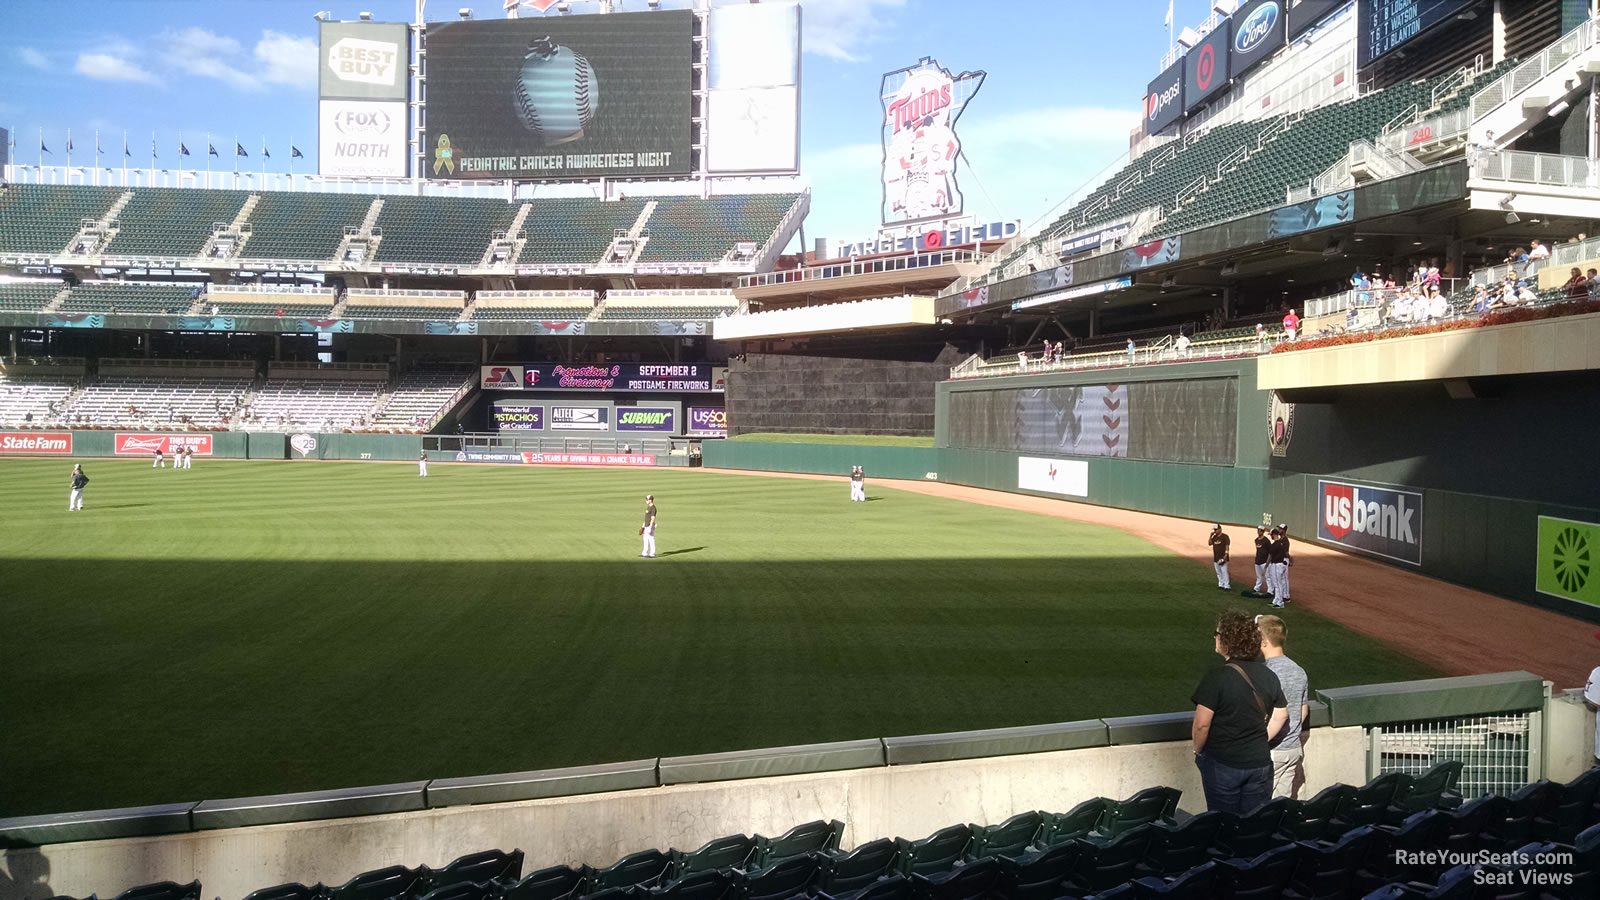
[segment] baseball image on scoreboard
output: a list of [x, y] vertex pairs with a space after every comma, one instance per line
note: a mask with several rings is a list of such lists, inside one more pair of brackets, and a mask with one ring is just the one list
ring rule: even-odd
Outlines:
[[882, 102], [883, 192], [882, 221], [884, 225], [954, 216], [963, 212], [964, 199], [956, 179], [961, 146], [955, 123], [987, 77], [984, 71], [973, 71], [954, 76], [932, 59], [924, 57], [917, 65], [884, 74], [880, 93]]
[[616, 176], [674, 176], [691, 172], [690, 146], [694, 14], [687, 10], [662, 10], [646, 13], [595, 14], [430, 24], [427, 33], [427, 132], [423, 156], [427, 177], [548, 180]]

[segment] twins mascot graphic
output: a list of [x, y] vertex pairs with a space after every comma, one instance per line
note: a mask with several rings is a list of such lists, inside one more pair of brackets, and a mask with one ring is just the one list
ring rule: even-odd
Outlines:
[[881, 95], [884, 112], [882, 128], [884, 201], [883, 222], [887, 224], [959, 215], [963, 209], [963, 198], [956, 179], [957, 162], [962, 148], [955, 127], [957, 120], [986, 77], [984, 71], [966, 72], [954, 77], [934, 60], [925, 57], [918, 65], [884, 75]]

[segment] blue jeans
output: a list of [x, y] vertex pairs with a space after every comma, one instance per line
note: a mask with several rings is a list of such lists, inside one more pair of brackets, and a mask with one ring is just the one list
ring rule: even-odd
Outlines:
[[1195, 762], [1201, 776], [1208, 811], [1224, 811], [1243, 816], [1251, 812], [1271, 798], [1273, 767], [1269, 765], [1252, 769], [1239, 769], [1224, 765], [1201, 752], [1195, 756]]

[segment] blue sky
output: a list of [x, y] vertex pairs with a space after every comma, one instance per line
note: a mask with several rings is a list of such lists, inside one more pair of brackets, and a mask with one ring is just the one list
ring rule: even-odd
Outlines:
[[[989, 78], [960, 121], [959, 130], [971, 167], [962, 181], [970, 214], [1032, 222], [1125, 153], [1143, 92], [1167, 46], [1164, 0], [811, 0], [802, 3], [805, 21], [802, 102], [802, 177], [814, 190], [808, 237], [869, 238], [878, 225], [880, 75], [931, 55], [951, 70], [984, 69]], [[187, 163], [203, 169], [207, 131], [223, 156], [212, 164], [230, 169], [229, 151], [236, 133], [257, 169], [263, 136], [273, 153], [268, 169], [286, 170], [290, 137], [307, 158], [295, 161], [296, 171], [313, 171], [316, 157], [315, 11], [327, 9], [343, 20], [369, 9], [378, 21], [411, 21], [412, 0], [114, 0], [96, 3], [6, 3], [7, 39], [0, 55], [0, 123], [15, 131], [17, 162], [36, 162], [39, 128], [52, 152], [45, 163], [63, 164], [67, 130], [71, 128], [76, 166], [91, 162], [95, 129], [99, 128], [103, 165], [120, 165], [122, 134], [126, 128], [134, 165], [148, 165], [152, 131], [163, 167], [175, 165], [179, 131], [192, 154]], [[480, 18], [499, 18], [501, 0], [433, 0], [428, 19], [453, 19], [459, 6], [472, 6]], [[1197, 24], [1209, 10], [1207, 0], [1175, 0], [1177, 25]], [[643, 9], [645, 0], [625, 0], [625, 5]]]

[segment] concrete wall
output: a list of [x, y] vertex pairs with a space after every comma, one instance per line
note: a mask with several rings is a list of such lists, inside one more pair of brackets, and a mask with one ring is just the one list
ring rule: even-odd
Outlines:
[[[544, 800], [450, 808], [373, 817], [210, 831], [164, 837], [61, 844], [4, 853], [3, 862], [12, 882], [0, 878], [0, 900], [42, 900], [53, 895], [109, 897], [131, 886], [164, 880], [202, 882], [202, 896], [235, 900], [254, 890], [287, 882], [339, 884], [359, 873], [392, 864], [440, 866], [461, 855], [488, 848], [523, 849], [527, 855], [524, 872], [559, 863], [606, 865], [628, 852], [654, 847], [692, 849], [715, 837], [733, 833], [779, 834], [798, 823], [821, 818], [845, 821], [844, 847], [887, 836], [920, 837], [954, 823], [992, 824], [1025, 810], [1063, 811], [1094, 796], [1122, 798], [1155, 784], [1182, 789], [1181, 808], [1193, 812], [1205, 806], [1189, 742], [1181, 741], [679, 786]], [[1366, 779], [1366, 745], [1363, 728], [1314, 728], [1307, 743], [1305, 797], [1334, 782], [1363, 783]]]

